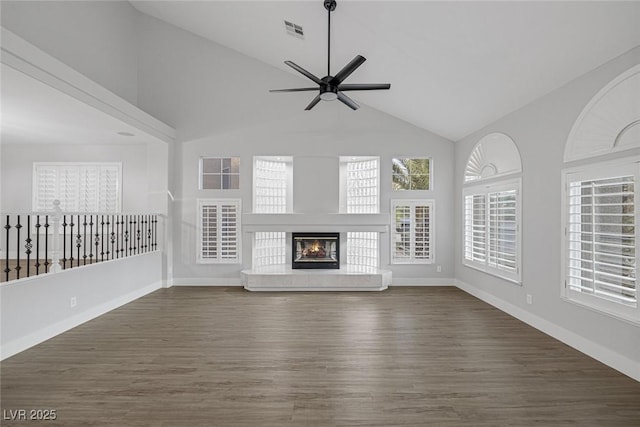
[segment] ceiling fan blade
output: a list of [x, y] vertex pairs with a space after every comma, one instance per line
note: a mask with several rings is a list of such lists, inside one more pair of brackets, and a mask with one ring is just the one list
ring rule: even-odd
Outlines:
[[311, 91], [317, 91], [320, 89], [317, 87], [313, 87], [315, 88], [297, 88], [285, 89], [281, 89], [269, 90], [269, 92], [292, 92]]
[[320, 95], [317, 95], [305, 109], [306, 110], [310, 110], [321, 100]]
[[349, 107], [354, 110], [357, 110], [359, 107], [359, 105], [346, 95], [338, 91], [337, 95], [339, 100]]
[[324, 82], [320, 79], [303, 68], [299, 66], [291, 61], [285, 61], [284, 63], [297, 71], [313, 81], [320, 85], [327, 84]]
[[338, 86], [338, 91], [347, 91], [368, 90], [383, 90], [390, 89], [391, 84], [342, 84]]
[[367, 60], [362, 55], [358, 55], [335, 75], [331, 81], [332, 85], [339, 85], [343, 81], [351, 74], [361, 65]]

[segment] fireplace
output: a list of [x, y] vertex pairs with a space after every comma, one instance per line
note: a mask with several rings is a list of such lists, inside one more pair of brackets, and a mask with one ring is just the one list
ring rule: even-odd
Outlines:
[[339, 252], [339, 233], [299, 233], [292, 233], [292, 269], [340, 269]]

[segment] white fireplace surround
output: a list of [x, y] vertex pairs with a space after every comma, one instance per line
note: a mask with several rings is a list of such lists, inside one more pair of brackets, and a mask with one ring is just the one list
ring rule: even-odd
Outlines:
[[[293, 270], [290, 265], [276, 265], [241, 271], [242, 283], [245, 289], [253, 291], [378, 291], [386, 289], [391, 283], [392, 276], [391, 271], [355, 266], [343, 265], [338, 270]], [[275, 214], [262, 214], [244, 213], [243, 218], [243, 231], [248, 233], [263, 232], [369, 232], [388, 233], [390, 217], [389, 213], [371, 214], [335, 214], [327, 213], [301, 214], [297, 213]]]

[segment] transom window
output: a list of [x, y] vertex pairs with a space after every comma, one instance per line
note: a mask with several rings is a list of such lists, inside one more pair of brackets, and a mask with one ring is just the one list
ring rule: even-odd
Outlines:
[[392, 187], [394, 191], [411, 190], [431, 190], [431, 158], [392, 158]]
[[240, 157], [227, 157], [221, 158], [207, 157], [200, 159], [200, 189], [205, 190], [234, 189], [239, 189], [240, 165]]

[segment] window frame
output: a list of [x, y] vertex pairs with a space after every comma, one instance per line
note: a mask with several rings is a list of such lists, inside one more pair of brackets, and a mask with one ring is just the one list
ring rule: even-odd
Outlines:
[[563, 169], [561, 174], [562, 190], [561, 217], [561, 251], [561, 298], [565, 301], [619, 319], [635, 324], [640, 324], [640, 295], [637, 276], [638, 262], [640, 251], [640, 224], [635, 223], [636, 295], [635, 307], [583, 292], [570, 289], [568, 282], [570, 238], [569, 239], [570, 213], [568, 207], [571, 198], [569, 190], [570, 183], [584, 181], [613, 178], [630, 175], [634, 175], [634, 213], [638, 218], [638, 206], [636, 202], [640, 197], [640, 156], [635, 156], [628, 158], [624, 158], [607, 161], [594, 162]]
[[[433, 157], [429, 156], [392, 156], [391, 161], [391, 190], [393, 193], [398, 192], [400, 195], [404, 192], [425, 192], [434, 190], [434, 161]], [[393, 176], [395, 175], [393, 172], [393, 161], [396, 159], [427, 159], [429, 162], [429, 170], [428, 179], [429, 185], [427, 189], [398, 189], [394, 188]], [[410, 178], [411, 174], [408, 175]]]
[[[391, 219], [390, 230], [390, 237], [389, 241], [390, 245], [390, 264], [397, 265], [417, 265], [434, 264], [436, 261], [436, 245], [435, 228], [434, 224], [435, 220], [435, 199], [392, 199], [390, 202], [390, 215]], [[399, 258], [395, 256], [395, 241], [394, 237], [397, 232], [395, 231], [395, 208], [400, 205], [408, 205], [411, 209], [409, 230], [410, 236], [410, 254], [409, 258]], [[428, 230], [429, 240], [429, 258], [417, 259], [414, 252], [415, 244], [415, 229], [414, 208], [417, 206], [429, 206], [429, 226]]]
[[[462, 264], [467, 267], [472, 268], [522, 286], [522, 206], [521, 177], [507, 180], [502, 179], [494, 182], [489, 183], [484, 181], [480, 183], [476, 181], [463, 187], [462, 196], [462, 246]], [[515, 209], [516, 221], [516, 228], [515, 235], [516, 241], [515, 260], [515, 272], [490, 265], [490, 244], [489, 237], [491, 232], [490, 225], [490, 194], [516, 190], [516, 204]], [[467, 259], [466, 255], [467, 249], [467, 245], [466, 232], [467, 228], [466, 215], [466, 197], [480, 195], [484, 196], [485, 202], [485, 260], [482, 262]]]
[[[242, 199], [214, 198], [199, 198], [197, 201], [196, 222], [197, 234], [197, 241], [196, 264], [242, 264], [242, 212], [241, 207], [242, 203]], [[221, 247], [220, 237], [218, 232], [216, 243], [217, 254], [216, 258], [205, 258], [203, 255], [203, 224], [202, 209], [206, 206], [214, 206], [215, 204], [218, 208], [217, 215], [217, 221], [216, 225], [218, 229], [221, 227], [220, 221], [221, 213], [220, 209], [224, 205], [228, 206], [231, 205], [235, 207], [236, 215], [236, 229], [235, 233], [236, 241], [236, 258], [222, 258], [220, 247]]]
[[[39, 193], [40, 183], [38, 177], [39, 168], [44, 167], [57, 168], [59, 173], [65, 168], [76, 168], [81, 171], [84, 168], [96, 168], [98, 177], [102, 171], [102, 168], [117, 168], [117, 174], [116, 195], [114, 202], [116, 206], [114, 210], [110, 211], [104, 211], [104, 213], [118, 213], [122, 212], [123, 196], [123, 171], [122, 162], [34, 162], [32, 172], [32, 211], [44, 211], [38, 208], [40, 200]], [[100, 202], [99, 196], [95, 202], [98, 207], [97, 213], [102, 213], [99, 208]], [[60, 200], [62, 205], [61, 195], [57, 194], [52, 200]], [[86, 211], [80, 210], [74, 211], [63, 209], [67, 212], [92, 212], [87, 210]], [[99, 192], [99, 184], [96, 190]], [[60, 189], [57, 187], [56, 192]]]
[[[198, 183], [198, 189], [204, 191], [236, 191], [241, 189], [240, 179], [241, 175], [241, 156], [199, 156]], [[221, 162], [225, 159], [230, 159], [231, 162], [233, 158], [238, 158], [238, 173], [227, 172], [229, 173], [223, 173], [222, 166], [220, 173], [204, 173], [204, 160], [219, 159]], [[221, 188], [204, 188], [204, 175], [220, 175]], [[223, 188], [223, 178], [226, 176], [238, 176], [238, 188]]]

